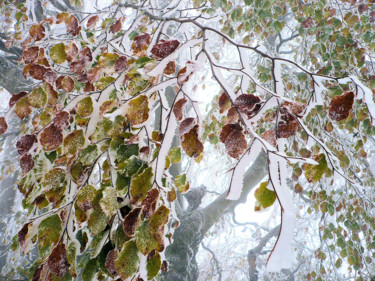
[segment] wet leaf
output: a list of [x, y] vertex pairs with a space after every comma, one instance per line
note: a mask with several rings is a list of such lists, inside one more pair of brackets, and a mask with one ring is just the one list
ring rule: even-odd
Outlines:
[[261, 209], [266, 208], [272, 206], [276, 199], [276, 193], [272, 190], [268, 189], [267, 186], [268, 182], [266, 181], [264, 182], [262, 182], [259, 187], [255, 190], [254, 195], [257, 201], [256, 209], [258, 205], [259, 207], [263, 208]]
[[45, 151], [51, 151], [55, 150], [62, 144], [63, 140], [63, 136], [61, 130], [57, 129], [53, 124], [51, 124], [42, 131], [40, 137], [40, 142], [42, 145]]
[[56, 244], [59, 240], [62, 230], [62, 222], [60, 218], [57, 214], [54, 214], [46, 218], [39, 224], [38, 229], [38, 244], [39, 254], [41, 258], [42, 258], [48, 255], [50, 250], [52, 249], [53, 244]]
[[20, 159], [20, 164], [21, 170], [25, 173], [29, 172], [34, 166], [34, 161], [32, 155], [31, 155], [28, 153], [27, 153], [23, 155], [22, 156]]
[[130, 277], [136, 272], [138, 268], [139, 258], [139, 252], [135, 241], [132, 240], [125, 243], [124, 244], [120, 252], [118, 257], [115, 262], [115, 266], [118, 274], [122, 279], [125, 279]]
[[59, 243], [52, 251], [48, 259], [48, 266], [50, 271], [55, 275], [60, 278], [61, 278], [67, 273], [70, 266], [69, 262], [68, 262], [65, 244], [61, 243]]
[[43, 39], [45, 36], [45, 27], [41, 24], [34, 24], [36, 25], [32, 25], [29, 30], [30, 35], [35, 41], [39, 41]]
[[161, 40], [156, 44], [155, 44], [151, 50], [151, 53], [155, 56], [161, 58], [165, 58], [176, 50], [180, 44], [181, 43], [177, 40]]
[[82, 210], [86, 212], [87, 211], [93, 208], [93, 203], [94, 199], [98, 192], [92, 185], [86, 185], [82, 187], [81, 187], [78, 192], [77, 194], [76, 201], [77, 206]]
[[131, 182], [130, 189], [131, 200], [133, 203], [137, 203], [144, 199], [146, 196], [148, 191], [151, 189], [152, 185], [152, 181], [153, 175], [151, 166], [143, 171], [143, 173], [134, 178]]
[[85, 142], [85, 137], [83, 131], [84, 130], [76, 130], [66, 136], [63, 143], [65, 153], [75, 154], [79, 148], [83, 146]]
[[347, 91], [342, 94], [342, 95], [334, 97], [331, 101], [329, 105], [329, 116], [332, 120], [339, 121], [346, 119], [348, 117], [351, 110], [353, 106], [354, 100], [354, 93], [351, 91]]
[[143, 208], [136, 208], [132, 210], [124, 217], [123, 226], [123, 228], [126, 235], [131, 237], [134, 235], [138, 225], [141, 218], [140, 216], [142, 209]]
[[183, 117], [184, 108], [185, 108], [187, 101], [185, 98], [181, 98], [183, 99], [179, 99], [174, 105], [173, 108], [173, 112], [175, 116], [177, 121], [181, 121]]
[[140, 96], [136, 98], [131, 100], [129, 103], [128, 113], [127, 116], [131, 125], [138, 125], [144, 123], [149, 117], [149, 113], [148, 100], [147, 96], [144, 95], [140, 95]]
[[0, 135], [4, 134], [7, 131], [8, 127], [7, 123], [4, 117], [0, 117]]
[[51, 47], [50, 52], [50, 56], [53, 61], [57, 64], [60, 64], [66, 61], [65, 45], [64, 43], [60, 43]]

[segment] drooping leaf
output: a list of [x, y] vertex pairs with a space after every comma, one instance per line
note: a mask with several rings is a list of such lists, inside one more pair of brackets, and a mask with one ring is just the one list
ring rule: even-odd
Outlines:
[[130, 240], [124, 244], [115, 262], [116, 271], [121, 278], [124, 279], [131, 277], [137, 270], [138, 269], [139, 257], [139, 252], [135, 241], [134, 240]]
[[334, 97], [330, 102], [329, 107], [329, 116], [332, 120], [339, 121], [346, 119], [349, 115], [351, 109], [352, 109], [354, 101], [354, 93], [351, 91], [347, 91], [342, 94], [342, 95]]
[[183, 113], [185, 106], [187, 102], [188, 101], [184, 98], [182, 98], [175, 103], [173, 107], [173, 112], [175, 116], [177, 121], [181, 121], [183, 118]]
[[150, 166], [149, 168], [147, 168], [140, 174], [131, 181], [130, 189], [130, 193], [132, 202], [136, 203], [139, 202], [145, 198], [148, 191], [151, 189], [152, 185], [152, 180], [153, 176], [152, 169]]
[[18, 100], [27, 95], [27, 92], [20, 92], [17, 94], [12, 95], [9, 101], [9, 107], [12, 107]]
[[257, 201], [257, 205], [255, 207], [256, 212], [258, 207], [265, 208], [272, 206], [276, 199], [276, 193], [272, 190], [268, 189], [267, 186], [268, 182], [266, 181], [264, 182], [262, 182], [258, 188], [255, 191], [254, 195]]
[[49, 252], [52, 248], [53, 245], [57, 243], [60, 237], [62, 229], [62, 222], [60, 218], [57, 214], [52, 215], [46, 218], [39, 224], [38, 229], [38, 245], [39, 253], [40, 257], [44, 257], [49, 254]]
[[130, 237], [134, 235], [140, 220], [140, 216], [142, 209], [143, 208], [136, 208], [132, 210], [124, 217], [123, 226], [123, 228], [126, 235], [130, 236]]
[[140, 95], [140, 96], [136, 98], [131, 100], [129, 103], [128, 113], [127, 116], [131, 125], [138, 125], [144, 123], [149, 117], [149, 113], [148, 100], [147, 96], [143, 95]]
[[60, 64], [66, 61], [65, 45], [64, 43], [60, 43], [51, 47], [50, 52], [50, 56], [53, 61], [57, 64]]
[[82, 117], [87, 117], [91, 115], [93, 111], [93, 102], [91, 98], [92, 97], [86, 97], [77, 103], [77, 110], [78, 114]]
[[85, 139], [83, 130], [76, 130], [66, 136], [63, 143], [65, 153], [75, 154], [79, 148], [83, 146], [85, 142]]
[[64, 277], [64, 276], [68, 271], [70, 265], [67, 258], [67, 254], [65, 245], [61, 242], [53, 249], [48, 259], [48, 266], [50, 271], [55, 275], [60, 278]]
[[159, 244], [163, 244], [164, 227], [167, 222], [168, 222], [170, 210], [165, 206], [163, 205], [158, 208], [150, 218], [149, 221], [148, 226], [154, 238]]
[[62, 144], [63, 140], [63, 136], [61, 130], [57, 129], [53, 124], [51, 124], [42, 131], [40, 137], [40, 141], [45, 151], [52, 151], [56, 149]]

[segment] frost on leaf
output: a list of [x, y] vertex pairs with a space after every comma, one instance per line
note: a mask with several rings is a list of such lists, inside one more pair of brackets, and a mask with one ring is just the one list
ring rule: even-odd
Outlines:
[[175, 177], [174, 182], [175, 185], [178, 189], [180, 193], [184, 193], [187, 192], [190, 186], [188, 180], [187, 182], [186, 174], [182, 174]]
[[90, 231], [92, 235], [96, 235], [101, 232], [106, 228], [107, 222], [107, 218], [105, 214], [100, 207], [96, 207], [90, 215], [89, 219], [88, 220], [88, 226]]
[[140, 217], [140, 213], [141, 215], [142, 208], [136, 208], [132, 210], [124, 217], [123, 226], [124, 233], [128, 236], [133, 236], [135, 233], [137, 227], [141, 218]]
[[131, 182], [130, 189], [131, 200], [133, 203], [137, 203], [144, 199], [146, 196], [148, 191], [151, 189], [152, 185], [152, 179], [153, 175], [151, 166], [143, 171], [143, 173], [134, 178]]
[[171, 75], [175, 73], [176, 69], [176, 65], [175, 61], [172, 61], [168, 62], [168, 63], [164, 70], [164, 74], [169, 75]]
[[177, 122], [178, 121], [181, 121], [183, 117], [183, 112], [186, 105], [187, 101], [185, 98], [181, 98], [183, 99], [179, 99], [174, 105], [173, 108], [173, 112], [176, 117]]
[[255, 211], [259, 211], [268, 207], [272, 206], [276, 199], [276, 194], [274, 191], [267, 188], [267, 181], [265, 181], [260, 184], [260, 185], [255, 191], [254, 195], [257, 201], [255, 207]]
[[82, 117], [87, 117], [91, 115], [93, 111], [93, 102], [91, 98], [92, 97], [86, 97], [77, 103], [77, 110], [78, 114]]
[[231, 102], [229, 98], [228, 97], [227, 92], [226, 94], [225, 92], [220, 95], [218, 103], [219, 105], [219, 111], [221, 115], [223, 113], [230, 108], [231, 104]]
[[61, 130], [57, 129], [55, 125], [51, 124], [42, 131], [40, 137], [40, 142], [42, 145], [45, 151], [51, 151], [55, 150], [62, 144], [63, 140], [63, 136]]
[[62, 130], [68, 126], [69, 124], [69, 113], [65, 111], [60, 111], [62, 112], [57, 113], [54, 119], [53, 123], [56, 128], [60, 130]]
[[30, 35], [35, 41], [39, 41], [43, 39], [45, 36], [45, 27], [41, 24], [36, 24], [32, 26], [31, 26], [29, 30]]
[[145, 218], [149, 218], [154, 212], [156, 208], [157, 201], [159, 197], [159, 193], [158, 189], [154, 188], [147, 193], [146, 197], [142, 200], [141, 204], [143, 207], [143, 208], [142, 212]]
[[61, 89], [66, 92], [72, 92], [74, 89], [74, 80], [69, 76], [60, 76], [56, 81], [56, 85], [57, 89]]
[[347, 91], [342, 94], [342, 95], [334, 97], [330, 102], [329, 107], [329, 116], [332, 120], [339, 121], [346, 119], [349, 115], [353, 105], [354, 101], [354, 93], [351, 91]]
[[112, 33], [116, 33], [120, 31], [121, 30], [123, 18], [118, 18], [120, 19], [116, 20], [116, 22], [110, 26], [110, 30]]
[[97, 191], [92, 185], [86, 185], [82, 187], [81, 187], [78, 192], [77, 194], [76, 201], [77, 206], [82, 210], [86, 212], [87, 211], [93, 208], [93, 203], [94, 199], [98, 192]]
[[38, 64], [27, 64], [24, 68], [23, 70], [23, 74], [26, 80], [29, 76], [37, 80], [44, 80], [44, 76], [50, 69]]
[[196, 69], [196, 65], [195, 63], [191, 61], [187, 61], [186, 65], [184, 68], [180, 69], [178, 73], [177, 74], [177, 84], [180, 86], [189, 80], [190, 77]]
[[20, 159], [20, 166], [24, 174], [30, 171], [34, 166], [34, 161], [32, 155], [29, 154], [29, 153], [25, 153]]
[[172, 53], [177, 49], [180, 44], [181, 43], [177, 40], [168, 40], [170, 41], [165, 40], [161, 40], [156, 44], [155, 44], [151, 50], [151, 53], [155, 56], [160, 58], [164, 58], [168, 56], [168, 55]]
[[128, 61], [126, 57], [124, 56], [120, 56], [116, 61], [114, 67], [114, 68], [116, 72], [120, 72], [124, 70], [127, 66]]
[[197, 122], [195, 118], [185, 118], [181, 123], [179, 129], [179, 133], [181, 141], [182, 147], [185, 152], [189, 157], [193, 157], [195, 158], [202, 154], [203, 152], [203, 144], [200, 140], [198, 134], [199, 125], [195, 123]]
[[277, 143], [276, 142], [276, 133], [274, 129], [270, 129], [261, 134], [261, 138], [263, 139], [273, 146], [276, 147]]
[[36, 108], [42, 108], [47, 102], [47, 94], [42, 87], [37, 87], [39, 88], [34, 88], [28, 97], [28, 101], [30, 105]]
[[[29, 225], [32, 223], [26, 223], [18, 233], [17, 237], [22, 249], [25, 249], [26, 243], [26, 237], [29, 231]], [[23, 250], [21, 251], [24, 253], [26, 253]]]
[[76, 60], [78, 53], [78, 48], [75, 43], [71, 42], [69, 42], [65, 47], [65, 51], [66, 59], [68, 62], [72, 62]]
[[135, 235], [136, 240], [136, 244], [138, 248], [143, 255], [147, 255], [149, 253], [153, 250], [157, 248], [159, 244], [157, 240], [153, 236], [149, 227], [149, 223], [148, 221], [144, 221], [140, 223], [140, 224], [137, 228]]
[[73, 36], [77, 36], [81, 29], [80, 25], [79, 27], [79, 22], [77, 18], [73, 15], [70, 15], [65, 21], [66, 26], [67, 30], [67, 32], [71, 32]]
[[159, 272], [161, 268], [161, 257], [159, 253], [155, 253], [153, 256], [151, 252], [147, 258], [147, 267], [146, 265], [147, 272], [147, 276], [148, 280], [152, 280], [155, 276], [156, 277]]
[[108, 253], [105, 262], [105, 267], [112, 276], [116, 276], [117, 275], [117, 271], [115, 266], [115, 262], [118, 257], [119, 254], [117, 249], [114, 249], [109, 252]]
[[284, 101], [281, 106], [281, 107], [290, 112], [294, 115], [298, 117], [302, 117], [306, 106], [303, 104], [299, 102], [292, 102]]
[[148, 119], [149, 115], [148, 98], [144, 95], [140, 95], [140, 96], [134, 99], [129, 102], [129, 107], [127, 116], [131, 125], [138, 125], [143, 123]]
[[7, 130], [8, 126], [6, 121], [4, 117], [0, 117], [0, 135], [4, 134]]
[[261, 107], [261, 102], [260, 98], [251, 94], [243, 94], [239, 96], [235, 99], [234, 105], [235, 109], [236, 109], [240, 112], [245, 114], [246, 115], [250, 118], [257, 114]]
[[233, 107], [231, 107], [228, 111], [227, 113], [228, 121], [229, 124], [237, 123], [239, 118], [239, 117], [237, 113], [235, 108]]
[[65, 153], [75, 154], [79, 148], [83, 146], [85, 142], [85, 138], [84, 135], [83, 130], [76, 130], [66, 136], [63, 143], [64, 145], [64, 149]]
[[92, 16], [88, 19], [87, 24], [88, 25], [86, 25], [88, 29], [89, 29], [94, 26], [95, 26], [99, 19], [99, 16], [95, 15], [96, 16]]
[[100, 200], [99, 204], [104, 213], [107, 217], [110, 217], [116, 213], [118, 207], [115, 188], [111, 187], [106, 187], [103, 191], [103, 196]]
[[68, 270], [70, 266], [69, 262], [68, 262], [66, 249], [65, 244], [61, 243], [59, 243], [52, 251], [48, 259], [48, 266], [50, 271], [55, 275], [60, 278], [62, 278]]
[[22, 97], [24, 98], [20, 98], [17, 102], [14, 111], [19, 118], [22, 119], [27, 118], [25, 117], [29, 116], [32, 111], [30, 104], [27, 97]]
[[66, 61], [65, 45], [64, 43], [60, 43], [55, 45], [50, 49], [50, 56], [53, 61], [57, 64], [60, 64]]
[[282, 112], [280, 119], [281, 119], [278, 124], [277, 127], [277, 137], [280, 138], [287, 138], [292, 136], [298, 131], [302, 128], [301, 127], [297, 119], [285, 109], [284, 109], [280, 112]]
[[17, 94], [12, 95], [9, 101], [9, 107], [12, 107], [18, 100], [27, 95], [27, 92], [20, 92]]
[[35, 47], [30, 47], [23, 51], [23, 56], [22, 56], [25, 63], [28, 64], [35, 62], [37, 60], [39, 53], [39, 47], [33, 46]]
[[122, 248], [115, 262], [116, 271], [121, 278], [124, 279], [131, 277], [137, 270], [138, 269], [139, 257], [139, 252], [135, 241], [131, 240], [123, 244]]
[[180, 147], [173, 147], [168, 153], [168, 158], [170, 159], [171, 163], [176, 164], [180, 162], [182, 156]]
[[94, 163], [98, 156], [98, 149], [97, 145], [93, 144], [91, 145], [89, 145], [85, 148], [81, 150], [78, 160], [85, 166], [90, 166]]
[[220, 135], [220, 141], [224, 143], [227, 151], [230, 156], [237, 159], [244, 153], [247, 147], [247, 143], [244, 135], [242, 131], [243, 130], [241, 126], [237, 123], [235, 124], [228, 124], [223, 127], [221, 132]]
[[167, 222], [168, 222], [170, 210], [165, 206], [164, 207], [163, 205], [158, 208], [150, 218], [148, 224], [150, 231], [157, 242], [161, 245], [163, 244], [164, 227]]
[[135, 37], [133, 42], [132, 44], [132, 48], [134, 52], [135, 53], [139, 53], [146, 50], [151, 41], [151, 37], [148, 33], [144, 33]]
[[59, 216], [60, 215], [55, 214], [49, 217], [48, 217], [41, 222], [38, 227], [38, 244], [39, 254], [41, 258], [42, 258], [49, 254], [49, 252], [52, 248], [53, 244], [56, 244], [59, 240], [62, 230], [62, 222]]
[[118, 166], [118, 172], [123, 175], [129, 177], [136, 175], [144, 163], [142, 160], [137, 157], [133, 155], [128, 159], [127, 159], [123, 162], [121, 162]]
[[47, 94], [48, 98], [47, 103], [51, 106], [55, 105], [58, 101], [59, 95], [58, 97], [58, 92], [54, 89], [52, 85], [48, 83], [45, 83], [45, 90]]
[[320, 154], [316, 156], [315, 156], [314, 160], [319, 163], [317, 165], [309, 164], [305, 164], [303, 167], [305, 171], [305, 176], [308, 182], [316, 182], [320, 180], [328, 169], [328, 165], [326, 159], [325, 154]]

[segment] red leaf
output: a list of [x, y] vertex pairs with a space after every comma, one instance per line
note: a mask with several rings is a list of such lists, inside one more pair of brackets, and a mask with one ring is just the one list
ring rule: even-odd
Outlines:
[[105, 265], [106, 268], [112, 276], [116, 276], [117, 275], [117, 271], [115, 266], [115, 262], [118, 257], [118, 251], [115, 249], [114, 249], [109, 252], [108, 253], [106, 258]]
[[115, 23], [110, 26], [110, 30], [112, 33], [116, 33], [120, 31], [121, 30], [123, 18], [119, 18]]
[[185, 119], [181, 122], [179, 129], [179, 134], [181, 138], [184, 134], [185, 134], [190, 132], [194, 127], [196, 124], [196, 119], [190, 117]]
[[58, 148], [61, 144], [63, 140], [63, 135], [61, 131], [52, 124], [47, 127], [41, 132], [40, 141], [45, 151], [52, 151]]
[[[188, 101], [184, 98], [183, 98], [179, 100], [178, 100], [175, 104], [173, 108], [173, 112], [176, 117], [177, 122], [178, 121], [181, 121], [183, 117], [183, 113], [185, 106], [187, 102]], [[185, 120], [182, 122], [186, 122]], [[182, 123], [181, 124], [182, 126]]]
[[66, 20], [65, 22], [68, 33], [71, 32], [73, 36], [77, 36], [81, 29], [80, 25], [79, 27], [79, 23], [78, 19], [73, 15], [70, 15]]
[[140, 214], [142, 210], [142, 208], [135, 208], [126, 215], [123, 222], [123, 227], [125, 234], [129, 236], [133, 236], [134, 235], [138, 224], [140, 219]]
[[67, 255], [65, 246], [62, 242], [53, 249], [49, 257], [47, 262], [49, 268], [52, 273], [58, 277], [62, 278], [66, 273], [69, 269], [70, 265], [67, 259]]
[[88, 29], [93, 26], [96, 25], [97, 21], [98, 23], [99, 18], [100, 17], [96, 15], [91, 17], [90, 17], [87, 22], [87, 27]]
[[34, 166], [34, 161], [32, 156], [28, 153], [25, 153], [20, 159], [20, 166], [24, 174], [30, 171]]
[[65, 111], [60, 111], [62, 112], [57, 113], [54, 119], [53, 123], [56, 128], [60, 130], [62, 130], [68, 126], [69, 124], [69, 117], [70, 117], [69, 113]]
[[4, 134], [6, 131], [8, 127], [7, 123], [4, 117], [0, 117], [0, 135]]
[[16, 146], [17, 149], [19, 154], [22, 155], [28, 152], [37, 141], [37, 139], [35, 135], [28, 134], [23, 136], [17, 141]]
[[143, 214], [145, 217], [146, 218], [150, 218], [151, 216], [154, 212], [156, 208], [156, 206], [157, 200], [159, 196], [159, 192], [158, 190], [154, 188], [149, 191], [146, 196], [143, 200], [141, 204], [143, 207]]
[[181, 43], [177, 40], [171, 40], [169, 41], [165, 40], [160, 40], [156, 45], [155, 44], [151, 50], [151, 53], [155, 56], [161, 58], [165, 58], [176, 50], [180, 44]]
[[349, 115], [353, 105], [354, 101], [354, 93], [351, 91], [347, 91], [342, 94], [342, 95], [334, 97], [331, 101], [329, 107], [329, 116], [332, 120], [339, 121], [346, 119]]
[[77, 57], [78, 53], [78, 49], [75, 43], [71, 42], [69, 42], [66, 46], [65, 50], [66, 56], [66, 60], [69, 62], [75, 61]]
[[26, 64], [32, 63], [36, 61], [38, 57], [39, 53], [39, 47], [34, 47], [36, 46], [32, 47], [31, 47], [23, 51], [23, 59]]
[[151, 41], [151, 37], [148, 33], [144, 33], [144, 34], [136, 36], [132, 44], [132, 49], [133, 49], [135, 53], [142, 52], [140, 51], [146, 50]]
[[59, 89], [61, 89], [66, 92], [72, 92], [74, 89], [74, 80], [69, 76], [60, 76], [56, 81], [56, 87]]
[[234, 103], [234, 107], [240, 112], [245, 114], [250, 118], [252, 117], [260, 110], [261, 106], [261, 102], [260, 98], [251, 94], [243, 94], [236, 98], [236, 99]]
[[127, 58], [124, 56], [120, 56], [116, 61], [114, 67], [114, 68], [116, 72], [120, 72], [124, 70], [127, 66], [127, 62], [128, 62]]
[[20, 93], [12, 95], [12, 97], [10, 99], [9, 103], [9, 107], [12, 107], [18, 100], [27, 95], [27, 92], [20, 92]]
[[30, 35], [35, 41], [39, 41], [43, 39], [45, 36], [45, 27], [41, 24], [36, 24], [32, 26], [31, 26], [29, 30]]

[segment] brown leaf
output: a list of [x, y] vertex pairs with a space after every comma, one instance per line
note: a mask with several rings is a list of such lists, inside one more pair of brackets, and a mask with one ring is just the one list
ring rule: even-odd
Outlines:
[[39, 47], [33, 46], [35, 47], [30, 47], [23, 51], [23, 59], [26, 64], [29, 64], [35, 62], [37, 60], [39, 53]]
[[148, 33], [144, 33], [135, 37], [133, 42], [132, 44], [132, 48], [135, 53], [138, 53], [143, 51], [146, 50], [151, 41], [151, 37]]
[[[175, 116], [177, 121], [181, 121], [183, 117], [183, 113], [185, 106], [187, 102], [188, 101], [184, 98], [178, 100], [175, 104], [173, 108], [173, 112]], [[186, 123], [185, 119], [183, 122], [185, 121]], [[182, 126], [182, 123], [181, 124]]]
[[92, 52], [90, 48], [88, 47], [86, 47], [82, 49], [79, 54], [79, 60], [83, 60], [85, 62], [91, 62], [93, 58], [92, 56]]
[[114, 67], [114, 68], [116, 72], [120, 72], [124, 70], [125, 68], [126, 70], [128, 60], [127, 59], [125, 56], [120, 56], [116, 61]]
[[276, 147], [277, 143], [276, 142], [276, 133], [274, 129], [272, 129], [265, 131], [262, 135], [261, 133], [261, 138], [263, 139], [273, 146]]
[[239, 117], [235, 108], [233, 107], [232, 107], [228, 110], [227, 115], [228, 119], [228, 123], [237, 123], [239, 119]]
[[240, 112], [245, 114], [250, 118], [254, 116], [260, 110], [261, 106], [261, 102], [260, 98], [251, 94], [243, 94], [236, 98], [236, 99], [234, 103], [234, 107]]
[[147, 156], [148, 154], [149, 156], [150, 151], [150, 147], [148, 146], [144, 146], [138, 151], [141, 153]]
[[45, 36], [45, 27], [41, 24], [36, 24], [32, 26], [31, 26], [29, 30], [30, 35], [35, 41], [39, 41], [43, 39]]
[[132, 126], [133, 125], [137, 125], [141, 124], [146, 121], [149, 117], [149, 110], [150, 110], [148, 106], [148, 97], [144, 95], [141, 95], [136, 98], [131, 100], [129, 103], [128, 113], [127, 115], [128, 119]]
[[165, 58], [176, 50], [180, 44], [181, 43], [177, 40], [161, 40], [156, 44], [155, 44], [151, 50], [151, 53], [155, 56], [161, 58]]
[[231, 104], [231, 102], [229, 98], [228, 97], [227, 93], [223, 92], [219, 98], [219, 103], [218, 101], [219, 107], [219, 111], [221, 115], [223, 113], [230, 108]]
[[332, 120], [339, 121], [346, 119], [349, 115], [353, 105], [354, 101], [354, 93], [351, 91], [347, 91], [342, 94], [342, 95], [334, 97], [331, 101], [329, 105], [329, 116]]
[[310, 17], [308, 17], [304, 22], [303, 20], [301, 24], [303, 28], [308, 28], [313, 25], [313, 19]]
[[203, 144], [200, 140], [198, 136], [198, 132], [199, 126], [195, 125], [189, 132], [182, 135], [181, 137], [181, 141], [182, 147], [186, 154], [190, 157], [191, 157], [195, 158], [199, 156], [203, 153]]
[[7, 130], [8, 126], [6, 121], [4, 117], [0, 117], [0, 135], [4, 134]]
[[25, 153], [20, 159], [20, 164], [21, 170], [25, 173], [29, 172], [34, 166], [34, 161], [32, 156], [28, 153]]
[[48, 105], [53, 106], [58, 102], [58, 97], [59, 99], [58, 93], [51, 84], [47, 83], [45, 83], [45, 90], [47, 93], [48, 99], [47, 101]]
[[70, 71], [75, 74], [80, 75], [82, 75], [85, 70], [86, 66], [86, 64], [84, 60], [76, 60], [78, 61], [73, 61], [70, 65]]
[[164, 74], [169, 75], [173, 75], [175, 73], [176, 69], [176, 65], [175, 61], [172, 61], [168, 62], [168, 63], [164, 70]]
[[238, 124], [228, 124], [223, 127], [220, 136], [220, 141], [224, 143], [227, 151], [230, 156], [237, 159], [244, 153], [247, 147], [247, 143], [244, 135], [242, 131], [243, 130], [241, 126], [237, 123]]
[[74, 15], [70, 15], [65, 21], [66, 26], [68, 33], [71, 32], [73, 36], [77, 36], [81, 29], [80, 25], [79, 27], [79, 22], [77, 18]]
[[303, 113], [305, 109], [305, 105], [299, 102], [292, 102], [284, 101], [281, 106], [286, 110], [290, 112], [296, 116], [298, 117], [302, 117]]
[[9, 101], [9, 107], [12, 107], [18, 100], [27, 95], [27, 92], [21, 92], [17, 94], [13, 94]]
[[31, 223], [26, 223], [18, 233], [18, 240], [21, 246], [21, 248], [24, 248], [25, 244], [25, 242], [26, 236], [28, 232], [28, 228]]
[[143, 209], [138, 207], [130, 211], [125, 217], [123, 223], [123, 227], [125, 234], [129, 236], [133, 236], [135, 233], [137, 227], [140, 220], [140, 215], [142, 210]]
[[86, 83], [84, 88], [83, 91], [86, 92], [91, 92], [95, 91], [95, 86], [94, 88], [93, 84], [89, 83]]
[[30, 114], [32, 111], [30, 104], [26, 96], [17, 101], [14, 111], [19, 118], [23, 120], [25, 118], [30, 115]]
[[56, 81], [56, 85], [57, 89], [61, 89], [66, 92], [72, 92], [74, 89], [74, 80], [69, 76], [60, 76]]
[[117, 275], [117, 271], [115, 265], [115, 261], [117, 260], [118, 256], [118, 250], [116, 249], [114, 249], [109, 252], [108, 252], [105, 263], [105, 266], [108, 271], [112, 276], [116, 276]]
[[360, 14], [361, 14], [368, 10], [368, 5], [366, 4], [361, 4], [358, 6], [358, 10]]
[[292, 115], [284, 109], [284, 111], [281, 116], [280, 120], [277, 127], [277, 137], [280, 138], [287, 138], [294, 135], [295, 133], [301, 129], [301, 127], [297, 119]]
[[66, 273], [69, 269], [70, 265], [67, 259], [67, 255], [65, 246], [63, 243], [59, 243], [52, 251], [49, 257], [47, 262], [49, 268], [52, 273], [58, 277], [62, 278]]
[[56, 128], [54, 124], [52, 124], [47, 127], [41, 132], [40, 141], [45, 151], [52, 151], [58, 148], [62, 143], [63, 139], [63, 135], [61, 131], [57, 128]]
[[95, 25], [96, 25], [97, 21], [98, 23], [99, 17], [100, 16], [94, 15], [96, 16], [92, 16], [88, 19], [87, 23], [87, 27], [88, 29]]
[[120, 19], [116, 20], [116, 22], [110, 26], [110, 30], [112, 33], [116, 33], [120, 31], [122, 27], [122, 24], [123, 18], [118, 18]]
[[92, 83], [99, 81], [99, 80], [101, 76], [101, 68], [97, 66], [97, 67], [92, 68], [88, 71], [87, 76], [89, 82]]
[[43, 81], [48, 82], [46, 83], [51, 83], [51, 84], [55, 82], [57, 78], [57, 73], [51, 70], [48, 70], [48, 71], [44, 73], [43, 77]]
[[50, 69], [38, 64], [29, 64], [24, 67], [23, 75], [24, 74], [25, 79], [28, 79], [29, 76], [37, 80], [43, 80], [44, 76], [44, 74], [48, 71], [50, 71]]
[[224, 126], [223, 127], [219, 137], [221, 142], [224, 143], [231, 132], [236, 131], [241, 131], [243, 130], [240, 124], [236, 123], [234, 124], [227, 124]]
[[161, 267], [161, 271], [163, 272], [167, 272], [168, 270], [168, 264], [166, 260], [165, 259], [162, 263]]
[[179, 129], [179, 134], [181, 138], [184, 134], [185, 134], [190, 132], [194, 127], [196, 124], [196, 119], [190, 117], [185, 119], [181, 122]]
[[75, 43], [71, 42], [70, 42], [65, 46], [66, 59], [68, 62], [72, 62], [76, 60], [78, 53], [78, 49]]
[[70, 117], [69, 113], [65, 111], [60, 111], [62, 112], [57, 113], [54, 119], [53, 123], [56, 128], [60, 130], [62, 130], [68, 126], [69, 124], [69, 117]]
[[146, 196], [143, 200], [141, 204], [143, 207], [143, 214], [145, 217], [146, 218], [150, 218], [151, 216], [154, 212], [156, 208], [157, 199], [159, 198], [159, 192], [155, 187], [148, 192]]
[[23, 136], [17, 141], [16, 146], [17, 149], [19, 154], [22, 155], [28, 152], [37, 141], [37, 139], [35, 135], [28, 134]]

